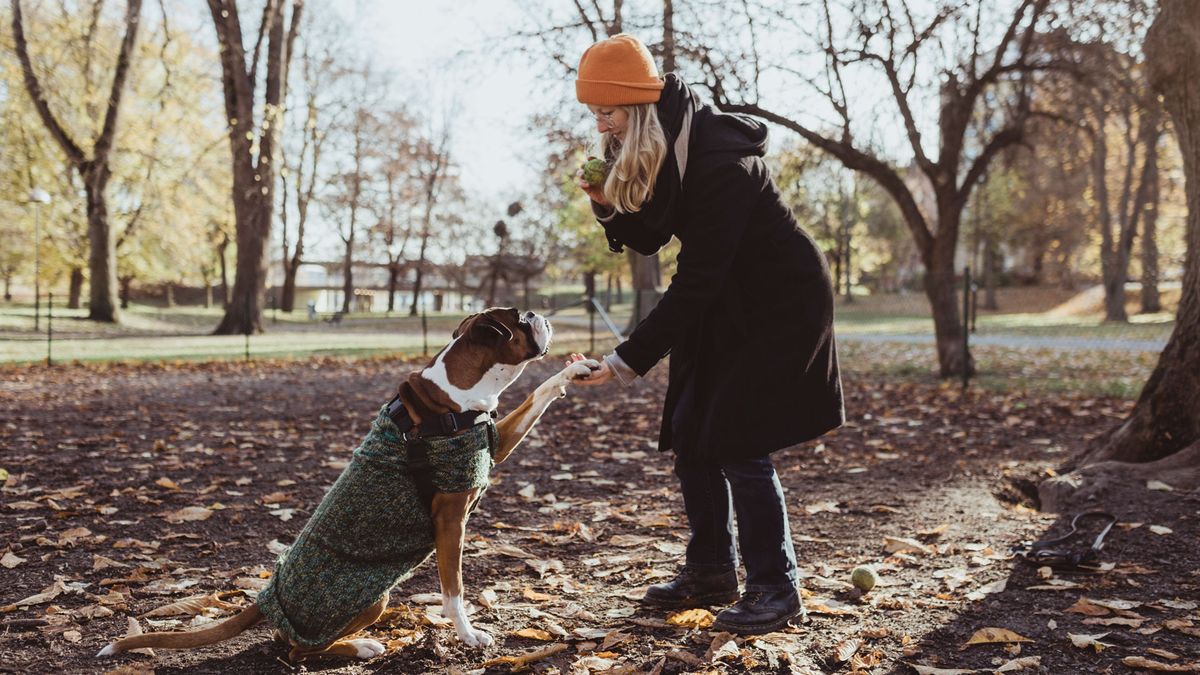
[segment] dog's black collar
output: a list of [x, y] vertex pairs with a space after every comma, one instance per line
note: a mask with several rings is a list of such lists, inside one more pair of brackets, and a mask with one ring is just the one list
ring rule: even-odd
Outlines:
[[424, 421], [418, 426], [413, 424], [413, 420], [397, 394], [388, 404], [387, 414], [397, 426], [401, 433], [410, 436], [428, 437], [433, 436], [447, 436], [474, 426], [485, 423], [496, 417], [496, 411], [466, 411], [458, 413], [449, 412]]

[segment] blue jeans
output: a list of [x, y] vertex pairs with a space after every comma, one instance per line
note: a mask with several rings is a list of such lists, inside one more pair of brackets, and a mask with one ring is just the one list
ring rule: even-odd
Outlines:
[[726, 571], [735, 568], [737, 558], [733, 538], [735, 512], [737, 520], [738, 545], [746, 571], [746, 589], [771, 591], [797, 587], [798, 575], [782, 487], [769, 457], [731, 462], [717, 463], [675, 455], [675, 473], [679, 479], [691, 534], [686, 553], [687, 567], [708, 572]]

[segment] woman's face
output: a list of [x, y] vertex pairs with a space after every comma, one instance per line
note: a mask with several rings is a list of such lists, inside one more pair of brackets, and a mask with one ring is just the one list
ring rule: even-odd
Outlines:
[[595, 118], [598, 133], [611, 132], [618, 140], [622, 140], [628, 125], [628, 111], [622, 106], [606, 106], [588, 105], [589, 110]]

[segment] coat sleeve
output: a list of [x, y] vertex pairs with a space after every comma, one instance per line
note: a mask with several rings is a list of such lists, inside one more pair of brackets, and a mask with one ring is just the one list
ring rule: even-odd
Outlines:
[[617, 254], [623, 252], [622, 246], [626, 246], [643, 255], [654, 255], [670, 240], [670, 234], [664, 236], [655, 232], [645, 223], [641, 212], [620, 213], [611, 207], [603, 207], [592, 201], [592, 208], [597, 220], [604, 229], [610, 250]]
[[638, 375], [644, 375], [693, 329], [726, 282], [743, 237], [761, 185], [743, 160], [720, 166], [704, 176], [681, 197], [688, 200], [684, 211], [692, 217], [678, 226], [681, 246], [677, 262], [677, 270], [659, 303], [626, 340], [615, 351]]

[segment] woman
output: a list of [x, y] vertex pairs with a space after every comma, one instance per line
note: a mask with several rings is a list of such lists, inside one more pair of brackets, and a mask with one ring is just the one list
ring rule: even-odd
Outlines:
[[684, 564], [675, 580], [648, 588], [645, 602], [674, 607], [729, 603], [738, 600], [733, 515], [737, 516], [737, 541], [746, 570], [745, 591], [735, 605], [719, 613], [714, 629], [749, 634], [775, 631], [803, 612], [783, 492], [770, 453], [817, 437], [845, 421], [832, 324], [832, 291], [829, 270], [820, 251], [783, 203], [763, 161], [767, 131], [763, 124], [745, 117], [723, 114], [699, 102], [694, 92], [673, 73], [660, 80], [648, 49], [634, 37], [622, 34], [594, 44], [582, 55], [576, 83], [577, 97], [596, 117], [601, 150], [610, 167], [602, 186], [578, 178], [615, 253], [625, 246], [649, 256], [675, 236], [680, 240], [677, 271], [657, 306], [582, 385], [597, 386], [616, 379], [626, 384], [650, 370], [663, 356], [672, 355], [658, 448], [675, 450], [675, 466], [691, 533]]

